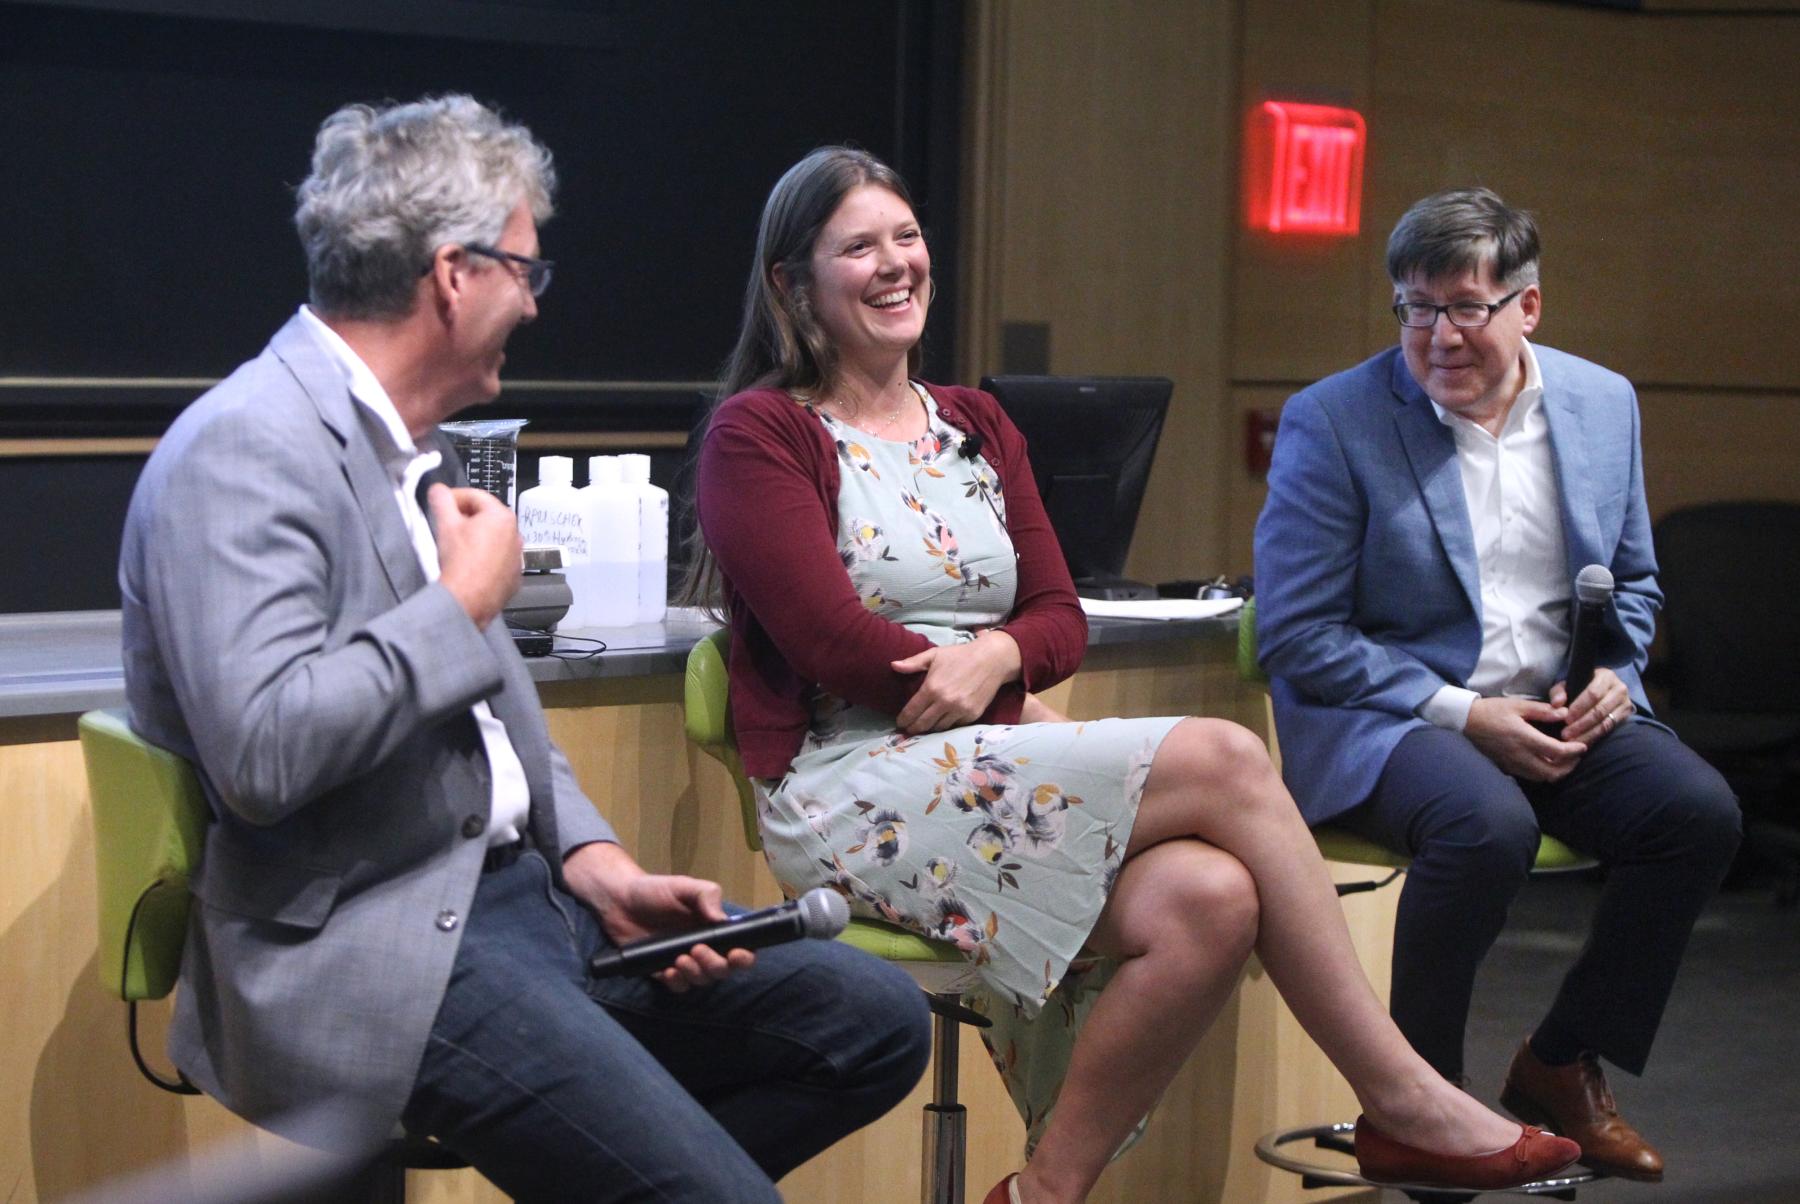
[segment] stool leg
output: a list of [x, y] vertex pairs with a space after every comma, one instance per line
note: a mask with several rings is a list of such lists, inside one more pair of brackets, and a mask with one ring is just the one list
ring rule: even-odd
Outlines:
[[962, 1204], [964, 1196], [964, 1174], [966, 1143], [966, 1109], [956, 1101], [959, 1063], [959, 1021], [938, 1013], [934, 1018], [934, 1085], [932, 1102], [924, 1106], [921, 1204]]

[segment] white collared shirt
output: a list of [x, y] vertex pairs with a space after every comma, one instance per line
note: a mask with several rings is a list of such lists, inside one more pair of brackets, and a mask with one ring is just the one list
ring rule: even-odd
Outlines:
[[1569, 645], [1572, 590], [1541, 373], [1532, 346], [1523, 344], [1525, 381], [1497, 436], [1432, 402], [1437, 418], [1453, 431], [1477, 559], [1482, 635], [1481, 651], [1466, 688], [1446, 684], [1421, 705], [1418, 714], [1435, 725], [1461, 731], [1476, 697], [1514, 696], [1544, 698], [1557, 677]]
[[[298, 310], [304, 324], [332, 360], [343, 370], [350, 393], [378, 422], [386, 437], [375, 449], [393, 483], [395, 501], [426, 579], [434, 583], [441, 573], [435, 541], [417, 495], [419, 481], [442, 462], [440, 452], [420, 453], [387, 391], [354, 350], [304, 304]], [[529, 818], [529, 788], [521, 762], [504, 727], [483, 698], [471, 706], [491, 772], [490, 813], [487, 834], [490, 846], [503, 846], [519, 839]]]

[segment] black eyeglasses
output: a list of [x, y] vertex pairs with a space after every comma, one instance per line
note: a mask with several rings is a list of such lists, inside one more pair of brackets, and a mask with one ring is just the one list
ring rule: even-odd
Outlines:
[[535, 258], [501, 250], [484, 244], [464, 243], [464, 248], [467, 252], [518, 265], [524, 269], [524, 278], [533, 297], [541, 297], [548, 287], [552, 279], [554, 262], [546, 259]]
[[1488, 324], [1494, 314], [1523, 293], [1523, 287], [1492, 303], [1461, 301], [1445, 305], [1437, 305], [1426, 302], [1400, 302], [1391, 307], [1402, 326], [1412, 328], [1427, 328], [1435, 326], [1439, 314], [1446, 314], [1454, 326], [1461, 328], [1479, 328]]

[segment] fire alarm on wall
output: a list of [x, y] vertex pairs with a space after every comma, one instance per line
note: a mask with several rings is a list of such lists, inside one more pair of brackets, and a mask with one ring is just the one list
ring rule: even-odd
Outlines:
[[1272, 452], [1279, 421], [1279, 409], [1258, 408], [1245, 411], [1245, 440], [1244, 449], [1246, 469], [1254, 476], [1266, 476], [1272, 461]]

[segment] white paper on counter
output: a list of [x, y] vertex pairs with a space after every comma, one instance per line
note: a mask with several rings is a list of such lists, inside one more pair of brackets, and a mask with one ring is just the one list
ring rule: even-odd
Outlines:
[[1083, 611], [1090, 617], [1123, 618], [1159, 620], [1181, 620], [1205, 618], [1229, 613], [1242, 607], [1242, 598], [1198, 599], [1164, 598], [1145, 600], [1102, 600], [1083, 597], [1079, 599]]

